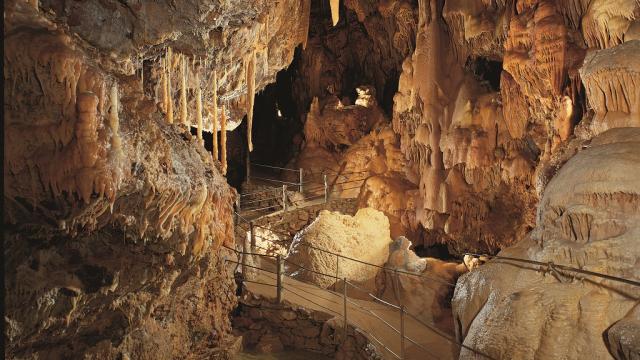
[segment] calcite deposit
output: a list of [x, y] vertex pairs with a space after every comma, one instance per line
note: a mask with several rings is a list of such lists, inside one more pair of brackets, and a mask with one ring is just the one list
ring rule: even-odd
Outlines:
[[[307, 227], [294, 236], [287, 258], [287, 266], [293, 277], [302, 280], [308, 281], [325, 288], [335, 284], [336, 280], [331, 276], [336, 276], [340, 279], [345, 278], [358, 283], [372, 282], [378, 271], [376, 267], [332, 255], [337, 254], [380, 266], [386, 262], [389, 254], [389, 245], [391, 241], [389, 229], [389, 221], [383, 213], [371, 208], [362, 208], [353, 216], [341, 214], [337, 212], [321, 211], [317, 218]], [[301, 265], [312, 271], [299, 268], [295, 265]], [[322, 249], [327, 251], [316, 250]]]
[[[202, 146], [201, 133], [211, 128], [211, 116], [205, 111], [215, 96], [229, 131], [240, 122], [254, 93], [274, 79], [276, 72], [290, 63], [295, 46], [303, 41], [308, 25], [308, 0], [255, 4], [249, 0], [222, 4], [215, 2], [146, 2], [131, 4], [94, 1], [75, 3], [56, 1], [13, 1], [5, 2], [4, 33], [4, 233], [5, 243], [5, 357], [20, 359], [50, 358], [151, 359], [204, 358], [224, 355], [230, 331], [229, 313], [236, 304], [235, 286], [222, 259], [223, 246], [234, 246], [232, 210], [236, 194], [222, 175], [225, 170], [225, 122], [221, 119], [221, 164]], [[248, 75], [238, 64], [253, 51], [258, 48], [260, 69]], [[211, 90], [212, 74], [219, 74], [217, 92]], [[197, 127], [197, 137], [190, 135], [190, 126]], [[252, 87], [248, 95], [245, 76]], [[289, 29], [305, 28], [292, 34]]]
[[[567, 265], [638, 280], [640, 110], [640, 0], [250, 0], [118, 1], [8, 0], [4, 8], [4, 234], [6, 268], [5, 358], [192, 359], [224, 357], [240, 343], [231, 333], [229, 315], [237, 305], [231, 251], [252, 239], [232, 211], [240, 193], [269, 188], [267, 197], [245, 196], [243, 202], [281, 209], [294, 204], [295, 210], [253, 219], [260, 227], [256, 251], [288, 256], [287, 273], [325, 288], [334, 285], [336, 273], [392, 302], [403, 302], [411, 312], [447, 331], [454, 325], [458, 339], [466, 344], [459, 357], [476, 358], [476, 350], [498, 359], [571, 358], [638, 358], [638, 288], [590, 277], [487, 259], [499, 254]], [[435, 279], [428, 284], [355, 262], [341, 262], [306, 245]], [[246, 208], [242, 212], [250, 219], [264, 213]], [[447, 260], [421, 256], [439, 250]], [[315, 276], [295, 264], [329, 274]], [[263, 348], [274, 344], [274, 338], [266, 335]]]
[[389, 258], [385, 266], [388, 270], [379, 272], [376, 281], [376, 287], [375, 292], [382, 298], [395, 304], [405, 305], [406, 311], [430, 323], [436, 323], [444, 329], [451, 330], [449, 298], [457, 278], [469, 270], [464, 264], [444, 261], [431, 257], [422, 258], [416, 255], [410, 248], [412, 244], [406, 237], [400, 236], [390, 246]]
[[[640, 294], [639, 287], [605, 279], [503, 260], [493, 260], [461, 278], [456, 288], [453, 304], [457, 336], [467, 345], [496, 358], [534, 359], [539, 357], [576, 359], [585, 358], [609, 358], [612, 353], [618, 358], [634, 358], [638, 345], [637, 336], [631, 335], [638, 324], [636, 307]], [[498, 255], [566, 265], [628, 279], [638, 279], [640, 275], [637, 261], [640, 257], [640, 248], [637, 244], [638, 234], [640, 176], [640, 128], [619, 128], [607, 131], [591, 140], [591, 144], [566, 163], [548, 185], [539, 206], [536, 227], [529, 235], [517, 244], [502, 251]], [[473, 352], [463, 350], [460, 358], [476, 358]]]

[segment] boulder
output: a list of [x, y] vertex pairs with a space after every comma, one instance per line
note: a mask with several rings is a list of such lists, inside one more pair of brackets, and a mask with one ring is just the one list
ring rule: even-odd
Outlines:
[[[362, 283], [373, 281], [379, 268], [343, 258], [337, 260], [337, 256], [330, 253], [338, 254], [380, 266], [386, 262], [389, 254], [389, 245], [391, 241], [389, 220], [382, 212], [369, 208], [362, 208], [353, 216], [323, 210], [313, 222], [294, 237], [287, 259], [287, 273], [292, 273], [293, 277], [304, 281], [308, 281], [325, 288], [335, 284], [335, 279], [331, 276], [345, 277], [351, 281]], [[326, 250], [332, 253], [315, 250], [307, 245]], [[296, 265], [318, 272], [314, 273], [298, 267]], [[325, 276], [317, 273], [329, 275]]]

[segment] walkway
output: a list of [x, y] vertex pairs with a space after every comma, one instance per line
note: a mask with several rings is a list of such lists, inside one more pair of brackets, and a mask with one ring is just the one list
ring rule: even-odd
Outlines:
[[[401, 359], [401, 348], [402, 344], [400, 332], [401, 326], [400, 311], [387, 306], [370, 301], [358, 300], [347, 296], [346, 309], [348, 324], [361, 331], [386, 359]], [[345, 299], [344, 294], [328, 290], [284, 276], [282, 286], [282, 300], [298, 306], [334, 315], [339, 319], [339, 324], [344, 321], [344, 307]], [[457, 358], [458, 351], [457, 346], [446, 341], [442, 337], [413, 318], [404, 314], [404, 337], [405, 359], [452, 359]], [[246, 289], [251, 293], [276, 300], [277, 296], [277, 275], [271, 272], [250, 268], [254, 273], [245, 284]], [[259, 267], [264, 269], [275, 268], [274, 262], [262, 257], [262, 263]], [[336, 330], [341, 332], [342, 327]]]

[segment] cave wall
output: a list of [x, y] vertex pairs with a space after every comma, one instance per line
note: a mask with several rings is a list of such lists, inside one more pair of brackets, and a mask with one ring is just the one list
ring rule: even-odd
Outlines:
[[[611, 128], [639, 125], [635, 85], [637, 50], [639, 4], [635, 0], [605, 1], [586, 0], [546, 1], [505, 0], [501, 1], [383, 1], [349, 0], [338, 4], [338, 21], [334, 24], [329, 7], [323, 1], [312, 6], [309, 46], [302, 51], [292, 90], [305, 117], [305, 140], [293, 164], [338, 169], [344, 163], [354, 171], [364, 171], [370, 177], [361, 188], [343, 195], [385, 199], [401, 196], [406, 206], [395, 211], [413, 214], [402, 227], [417, 245], [446, 244], [451, 252], [458, 254], [469, 251], [494, 253], [523, 237], [535, 224], [535, 209], [544, 188], [560, 166], [575, 153], [582, 143]], [[351, 89], [369, 85], [398, 138], [398, 148], [404, 156], [403, 164], [392, 158], [387, 167], [402, 166], [404, 174], [396, 174], [407, 186], [395, 187], [380, 183], [369, 162], [350, 163], [346, 147], [367, 147], [365, 136], [359, 136], [343, 146], [317, 146], [318, 143], [334, 142], [336, 134], [358, 132], [362, 122], [352, 122], [352, 116], [342, 115], [340, 126], [336, 126], [336, 109], [348, 109], [358, 97]], [[391, 113], [386, 90], [399, 74]], [[392, 216], [393, 204], [378, 200], [376, 207]], [[330, 129], [328, 134], [309, 131], [309, 127]], [[359, 80], [352, 84], [350, 75]]]
[[[622, 83], [634, 76], [637, 56], [633, 23], [640, 9], [637, 1], [619, 1], [614, 11], [610, 2], [592, 1], [518, 1], [490, 2], [430, 1], [419, 1], [419, 21], [415, 53], [404, 64], [394, 108], [393, 125], [400, 137], [402, 150], [410, 161], [408, 175], [419, 182], [420, 201], [415, 208], [419, 222], [458, 252], [467, 250], [493, 252], [522, 238], [534, 225], [534, 210], [544, 187], [560, 165], [575, 152], [576, 145], [611, 127], [638, 126], [637, 103], [634, 85]], [[497, 61], [502, 63], [499, 90], [485, 77], [478, 77], [476, 64], [480, 61]], [[603, 108], [603, 94], [618, 93], [611, 97], [611, 110]], [[617, 61], [602, 61], [604, 53], [616, 53]], [[608, 79], [595, 85], [594, 73]]]
[[[295, 47], [306, 39], [310, 1], [182, 1], [112, 2], [18, 1], [5, 1], [4, 34], [4, 203], [3, 234], [5, 238], [5, 357], [12, 358], [184, 359], [224, 355], [230, 329], [229, 314], [236, 304], [235, 285], [225, 270], [223, 245], [234, 246], [232, 210], [237, 193], [223, 176], [224, 166], [189, 129], [199, 123], [196, 113], [199, 92], [203, 117], [199, 132], [212, 128], [213, 74], [218, 74], [218, 103], [227, 108], [228, 132], [237, 126], [250, 108], [254, 93], [275, 79], [275, 74], [291, 62]], [[167, 98], [171, 99], [174, 122], [169, 124]], [[166, 97], [163, 93], [168, 72], [172, 85]]]

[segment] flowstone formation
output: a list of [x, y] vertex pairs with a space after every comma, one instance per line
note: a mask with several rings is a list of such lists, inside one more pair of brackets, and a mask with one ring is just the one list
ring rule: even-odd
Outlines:
[[[145, 2], [133, 5], [95, 1], [76, 3], [53, 1], [10, 1], [5, 3], [4, 104], [5, 156], [4, 178], [5, 296], [5, 357], [10, 358], [35, 358], [166, 359], [223, 356], [230, 331], [229, 313], [236, 304], [235, 287], [222, 260], [222, 245], [234, 246], [232, 205], [237, 195], [222, 175], [225, 170], [225, 133], [239, 123], [255, 93], [246, 91], [247, 77], [252, 91], [258, 91], [292, 60], [294, 47], [307, 40], [309, 1], [277, 2], [234, 1], [221, 4], [214, 2]], [[220, 160], [203, 148], [203, 132], [211, 128], [214, 117], [221, 132]], [[257, 57], [253, 71], [237, 66], [249, 54]], [[189, 127], [199, 129], [192, 137]]]
[[[312, 6], [312, 16], [322, 19], [312, 24], [309, 47], [302, 52], [294, 74], [293, 88], [299, 113], [306, 113], [305, 144], [297, 158], [297, 165], [337, 172], [346, 159], [345, 154], [363, 143], [334, 139], [346, 131], [334, 125], [336, 116], [323, 110], [327, 106], [338, 108], [360, 95], [352, 77], [372, 85], [378, 103], [391, 121], [403, 159], [393, 162], [393, 166], [402, 169], [393, 176], [395, 185], [388, 181], [338, 192], [339, 196], [362, 197], [361, 206], [373, 206], [396, 218], [395, 235], [407, 234], [416, 245], [446, 244], [450, 252], [460, 254], [468, 251], [493, 253], [523, 237], [535, 224], [534, 209], [547, 183], [560, 166], [574, 154], [579, 143], [613, 127], [638, 126], [638, 96], [636, 89], [640, 5], [634, 0], [604, 1], [522, 1], [474, 2], [450, 0], [388, 1], [373, 4], [366, 1], [354, 0], [339, 4], [341, 17], [335, 25], [335, 9]], [[372, 194], [370, 187], [385, 187], [373, 197], [403, 199], [412, 215], [401, 219], [402, 208], [367, 200]], [[324, 135], [324, 142], [334, 143], [334, 147], [318, 146], [309, 151], [323, 132], [307, 130], [324, 128], [338, 131]], [[358, 129], [346, 119], [339, 126]], [[352, 166], [355, 171], [368, 171], [367, 166]], [[394, 81], [399, 75], [396, 93]], [[389, 102], [394, 93], [392, 110]]]
[[[392, 236], [415, 234], [418, 225], [413, 214], [416, 190], [416, 186], [405, 178], [404, 173], [406, 162], [400, 150], [398, 140], [376, 99], [376, 90], [371, 86], [361, 86], [356, 89], [358, 96], [354, 105], [346, 105], [334, 95], [324, 99], [322, 109], [320, 100], [315, 97], [307, 114], [304, 131], [305, 144], [291, 166], [305, 169], [305, 177], [319, 183], [326, 178], [331, 198], [358, 198], [360, 208], [370, 207], [383, 212], [390, 219]], [[324, 187], [313, 186], [307, 191], [320, 195], [324, 193]]]
[[520, 239], [533, 227], [535, 206], [546, 184], [560, 165], [575, 153], [576, 143], [587, 140], [610, 127], [638, 126], [636, 87], [632, 83], [637, 75], [637, 45], [634, 22], [640, 8], [636, 1], [620, 1], [615, 5], [602, 1], [520, 1], [498, 2], [424, 1], [418, 3], [419, 19], [415, 53], [404, 62], [394, 106], [393, 125], [400, 138], [401, 148], [408, 161], [407, 177], [419, 183], [416, 219], [427, 231], [426, 241], [447, 243], [451, 251], [493, 252]]
[[[570, 359], [603, 358], [631, 359], [637, 355], [638, 339], [634, 333], [639, 323], [637, 306], [640, 295], [638, 287], [595, 277], [550, 270], [540, 271], [530, 265], [503, 260], [493, 260], [464, 276], [458, 282], [453, 300], [457, 337], [467, 345], [492, 357], [504, 359], [566, 358]], [[501, 251], [499, 255], [560, 264], [628, 279], [639, 279], [640, 273], [637, 263], [640, 253], [638, 243], [640, 211], [638, 205], [640, 198], [640, 128], [617, 128], [605, 132], [592, 139], [590, 144], [567, 162], [547, 186], [538, 208], [536, 228], [517, 244]], [[463, 348], [460, 358], [476, 358], [474, 353]]]

